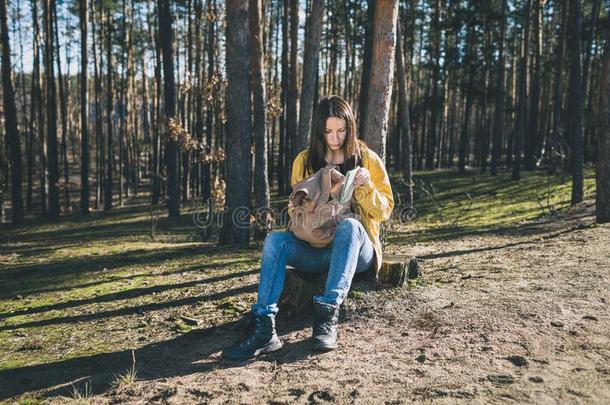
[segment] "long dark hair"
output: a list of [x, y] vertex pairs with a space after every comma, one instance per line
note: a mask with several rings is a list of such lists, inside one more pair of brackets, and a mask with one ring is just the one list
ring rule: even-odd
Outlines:
[[366, 148], [366, 144], [357, 137], [357, 125], [350, 104], [344, 99], [336, 95], [330, 95], [320, 99], [315, 109], [312, 121], [310, 136], [310, 140], [305, 167], [310, 173], [314, 173], [327, 164], [325, 158], [327, 147], [325, 140], [326, 120], [331, 117], [339, 118], [345, 120], [347, 129], [346, 137], [341, 148], [344, 154], [345, 160], [345, 170], [351, 170], [357, 165], [361, 165], [362, 159], [362, 149]]

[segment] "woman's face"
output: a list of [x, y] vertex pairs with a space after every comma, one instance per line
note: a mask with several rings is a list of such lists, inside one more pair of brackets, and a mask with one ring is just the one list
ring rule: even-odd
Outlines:
[[334, 152], [340, 150], [345, 140], [347, 133], [347, 124], [345, 119], [333, 117], [329, 117], [326, 122], [324, 138], [327, 146], [330, 150]]

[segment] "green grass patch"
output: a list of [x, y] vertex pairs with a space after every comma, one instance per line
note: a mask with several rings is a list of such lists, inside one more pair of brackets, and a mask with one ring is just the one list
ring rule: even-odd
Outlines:
[[[416, 211], [415, 217], [402, 232], [391, 232], [386, 239], [388, 243], [401, 244], [448, 238], [494, 230], [510, 228], [513, 224], [563, 213], [570, 209], [571, 188], [572, 184], [571, 179], [547, 175], [545, 171], [539, 170], [531, 172], [523, 171], [521, 180], [512, 181], [510, 172], [502, 172], [495, 176], [488, 174], [472, 174], [461, 176], [450, 170], [417, 172], [414, 176], [414, 204]], [[404, 184], [399, 177], [393, 177], [395, 204], [392, 221], [400, 225], [401, 196], [405, 189]], [[593, 197], [595, 190], [595, 170], [589, 167], [585, 171], [585, 199]]]

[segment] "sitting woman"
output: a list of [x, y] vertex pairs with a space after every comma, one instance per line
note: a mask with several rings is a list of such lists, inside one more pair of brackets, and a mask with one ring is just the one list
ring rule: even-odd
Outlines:
[[[357, 126], [349, 103], [339, 96], [329, 96], [321, 99], [314, 113], [309, 148], [300, 152], [294, 160], [292, 168], [291, 186], [330, 163], [338, 166], [343, 174], [359, 165], [354, 182], [355, 189], [352, 199], [352, 206], [359, 219], [347, 218], [338, 222], [332, 244], [323, 248], [316, 248], [287, 231], [274, 231], [268, 234], [264, 242], [257, 301], [252, 308], [255, 321], [254, 333], [237, 345], [223, 350], [223, 357], [231, 359], [244, 359], [281, 349], [282, 343], [275, 332], [275, 317], [278, 312], [277, 304], [284, 286], [286, 264], [307, 272], [328, 272], [324, 295], [314, 296], [315, 318], [313, 329], [314, 350], [331, 350], [337, 347], [336, 325], [338, 321], [339, 307], [349, 291], [354, 274], [368, 270], [378, 272], [381, 266], [382, 252], [379, 236], [380, 222], [389, 219], [394, 206], [393, 195], [386, 169], [380, 157], [357, 138]], [[288, 212], [291, 217], [294, 207], [288, 206]]]

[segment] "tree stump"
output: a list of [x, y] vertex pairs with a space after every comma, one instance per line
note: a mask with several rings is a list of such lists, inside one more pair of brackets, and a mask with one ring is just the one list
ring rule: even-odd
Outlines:
[[421, 276], [421, 270], [417, 258], [398, 255], [388, 255], [383, 257], [383, 261], [377, 277], [377, 282], [383, 285], [387, 285], [395, 287], [402, 287], [407, 279], [414, 279]]
[[281, 313], [290, 316], [294, 314], [308, 313], [311, 312], [313, 305], [313, 296], [323, 294], [325, 289], [325, 284], [328, 272], [318, 273], [310, 273], [301, 271], [291, 266], [286, 266], [286, 274], [283, 292], [278, 303]]
[[[313, 303], [312, 296], [324, 294], [327, 272], [321, 273], [310, 273], [301, 271], [291, 266], [286, 266], [286, 272], [284, 288], [278, 304], [281, 313], [289, 317], [298, 314], [308, 313], [312, 311]], [[396, 255], [384, 255], [381, 268], [375, 280], [371, 272], [366, 272], [357, 274], [354, 279], [357, 280], [368, 279], [373, 280], [376, 285], [396, 287], [402, 287], [407, 279], [414, 279], [421, 276], [421, 272], [419, 264], [416, 258]]]

